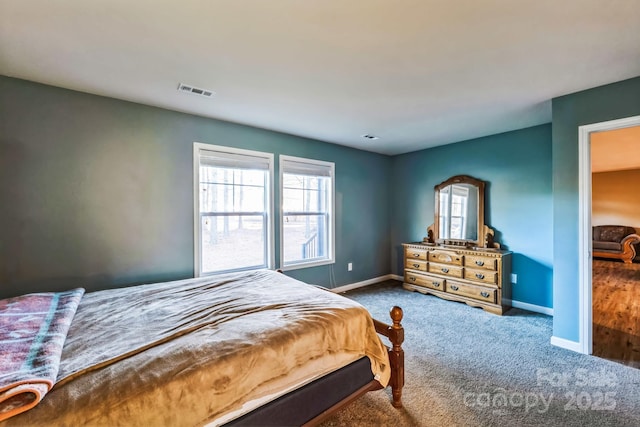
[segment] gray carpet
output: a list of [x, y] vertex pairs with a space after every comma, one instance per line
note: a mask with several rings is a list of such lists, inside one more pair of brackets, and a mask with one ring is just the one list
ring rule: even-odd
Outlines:
[[323, 427], [340, 426], [640, 426], [640, 370], [605, 360], [568, 351], [551, 345], [552, 317], [513, 308], [503, 316], [497, 316], [466, 305], [403, 290], [398, 282], [390, 281], [343, 294], [360, 302], [378, 319], [389, 321], [388, 311], [395, 304], [404, 309], [406, 380], [403, 396], [404, 409], [396, 410], [390, 404], [390, 390], [370, 392], [323, 423]]

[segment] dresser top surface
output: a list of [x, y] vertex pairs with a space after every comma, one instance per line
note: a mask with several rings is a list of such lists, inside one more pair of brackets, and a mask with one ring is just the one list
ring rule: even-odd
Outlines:
[[511, 254], [511, 251], [491, 248], [474, 247], [470, 247], [450, 245], [444, 245], [430, 244], [422, 242], [411, 242], [401, 244], [406, 247], [419, 248], [429, 250], [456, 251], [456, 252], [479, 255], [481, 254], [491, 256]]

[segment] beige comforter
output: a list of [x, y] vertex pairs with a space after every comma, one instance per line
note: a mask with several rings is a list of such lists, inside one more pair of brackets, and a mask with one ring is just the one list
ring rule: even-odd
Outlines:
[[273, 398], [287, 390], [332, 371], [364, 355], [369, 356], [375, 378], [386, 386], [390, 373], [387, 352], [376, 335], [371, 318], [365, 309], [355, 302], [271, 271], [260, 271], [109, 290], [86, 294], [80, 304], [65, 344], [57, 383], [46, 398], [34, 409], [0, 423], [0, 427], [12, 425], [200, 425], [228, 419], [250, 410], [261, 400]]

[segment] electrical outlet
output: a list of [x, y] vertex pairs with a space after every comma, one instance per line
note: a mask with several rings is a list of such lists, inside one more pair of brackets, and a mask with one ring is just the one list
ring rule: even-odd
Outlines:
[[348, 263], [348, 271], [352, 271], [353, 269], [353, 265], [350, 261], [350, 263]]
[[517, 284], [517, 274], [513, 273], [511, 275], [511, 283], [513, 284]]

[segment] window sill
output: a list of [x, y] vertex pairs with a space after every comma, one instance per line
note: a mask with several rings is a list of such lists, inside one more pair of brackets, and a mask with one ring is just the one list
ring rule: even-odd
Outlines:
[[322, 260], [310, 262], [298, 263], [286, 265], [281, 266], [280, 269], [283, 271], [295, 270], [300, 269], [320, 266], [324, 265], [335, 264], [335, 260], [332, 259], [328, 260]]
[[221, 271], [200, 273], [199, 275], [194, 276], [195, 278], [202, 277], [208, 277], [222, 275], [237, 273], [244, 272], [251, 272], [268, 269], [272, 268], [268, 266], [253, 266], [251, 267], [234, 269]]

